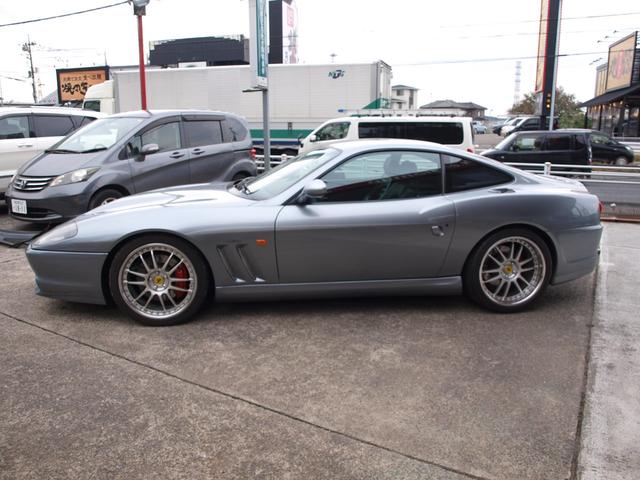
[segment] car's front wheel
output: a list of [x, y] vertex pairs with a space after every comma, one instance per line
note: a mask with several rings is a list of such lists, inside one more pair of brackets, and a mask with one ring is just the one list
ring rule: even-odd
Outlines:
[[552, 267], [551, 255], [548, 247], [543, 239], [533, 232], [525, 229], [508, 229], [494, 233], [484, 240], [473, 252], [468, 260], [463, 273], [464, 289], [468, 296], [477, 303], [491, 310], [504, 313], [520, 311], [526, 308], [539, 297], [549, 283]]
[[616, 158], [615, 162], [614, 162], [616, 166], [625, 166], [629, 164], [630, 163], [626, 157], [622, 156]]
[[117, 306], [128, 315], [143, 324], [153, 326], [163, 326], [179, 324], [188, 320], [199, 310], [206, 298], [210, 282], [209, 274], [203, 257], [193, 246], [180, 239], [164, 235], [146, 235], [130, 241], [117, 251], [112, 261], [109, 273], [109, 284], [112, 297]]

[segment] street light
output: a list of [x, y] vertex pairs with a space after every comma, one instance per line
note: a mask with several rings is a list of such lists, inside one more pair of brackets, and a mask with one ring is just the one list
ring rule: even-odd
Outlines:
[[147, 110], [146, 93], [145, 63], [144, 58], [143, 33], [142, 16], [146, 14], [146, 5], [148, 5], [151, 0], [133, 0], [133, 12], [136, 17], [137, 15], [138, 38], [139, 56], [139, 70], [140, 80], [141, 106], [142, 110]]

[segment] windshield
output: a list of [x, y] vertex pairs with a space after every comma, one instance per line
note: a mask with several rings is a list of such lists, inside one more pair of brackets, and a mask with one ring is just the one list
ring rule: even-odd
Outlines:
[[50, 149], [51, 151], [72, 152], [77, 152], [79, 153], [91, 151], [105, 150], [109, 148], [143, 121], [143, 118], [127, 117], [110, 117], [108, 118], [98, 119], [67, 137]]
[[330, 148], [328, 149], [316, 150], [301, 156], [296, 157], [257, 177], [248, 181], [236, 184], [236, 189], [240, 190], [254, 198], [260, 200], [271, 198], [283, 192], [309, 174], [339, 154], [337, 149]]

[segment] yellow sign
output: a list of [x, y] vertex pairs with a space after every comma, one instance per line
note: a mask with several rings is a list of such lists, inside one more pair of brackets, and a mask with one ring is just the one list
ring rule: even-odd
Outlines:
[[630, 86], [636, 47], [636, 37], [637, 31], [610, 46], [607, 73], [606, 90], [609, 91], [624, 87]]
[[93, 85], [101, 83], [108, 79], [108, 67], [96, 67], [92, 68], [71, 69], [57, 70], [58, 84], [58, 95], [60, 103], [71, 101], [82, 101], [88, 88]]

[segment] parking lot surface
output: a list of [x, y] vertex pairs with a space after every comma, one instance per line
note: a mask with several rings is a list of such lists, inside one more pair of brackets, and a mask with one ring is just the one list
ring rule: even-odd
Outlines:
[[167, 329], [138, 326], [113, 308], [67, 303], [35, 296], [32, 275], [21, 249], [0, 248], [0, 267], [4, 280], [0, 285], [0, 364], [0, 478], [302, 478], [569, 479], [577, 459], [587, 357], [595, 294], [596, 275], [549, 289], [534, 310], [516, 315], [498, 315], [481, 310], [462, 297], [372, 299], [211, 305], [192, 323]]

